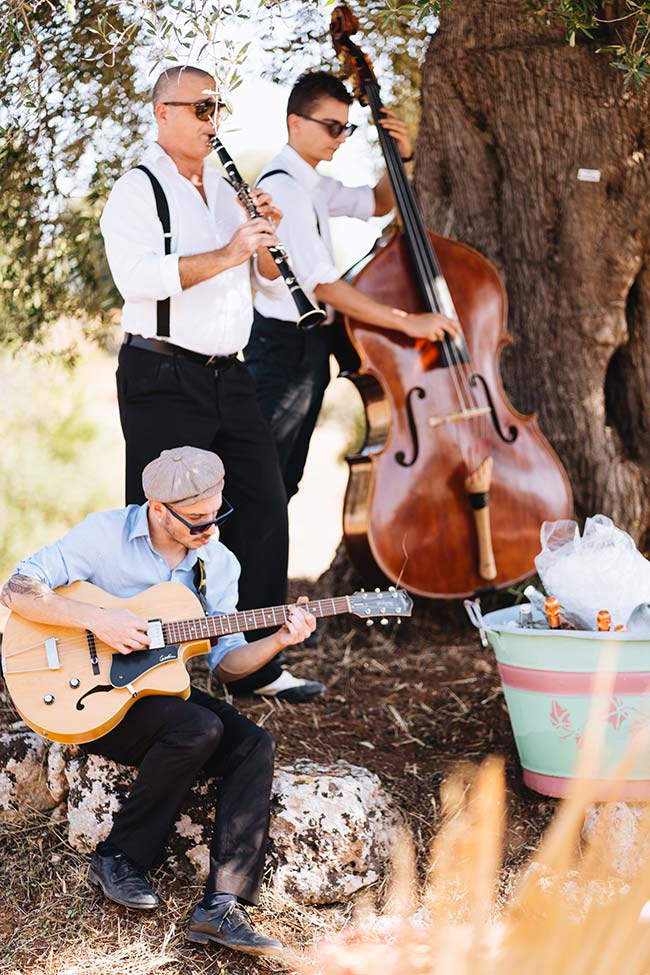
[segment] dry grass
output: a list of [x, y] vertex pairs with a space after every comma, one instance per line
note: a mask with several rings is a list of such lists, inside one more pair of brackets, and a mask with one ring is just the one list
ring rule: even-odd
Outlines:
[[[493, 975], [501, 971], [542, 975], [646, 975], [650, 970], [650, 924], [639, 922], [639, 912], [650, 896], [647, 844], [650, 834], [650, 811], [640, 823], [636, 838], [637, 870], [627, 883], [612, 879], [607, 846], [608, 832], [605, 816], [588, 845], [581, 842], [581, 829], [593, 789], [589, 784], [599, 763], [606, 717], [595, 703], [586, 733], [576, 779], [529, 864], [520, 872], [507, 896], [499, 897], [506, 799], [503, 764], [497, 759], [487, 759], [480, 768], [459, 773], [441, 791], [445, 818], [433, 845], [427, 880], [420, 889], [410, 844], [405, 842], [395, 864], [387, 917], [382, 925], [371, 915], [359, 919], [354, 927], [318, 944], [298, 966], [302, 975], [373, 975], [380, 966], [383, 975]], [[647, 734], [632, 741], [629, 757], [618, 772], [621, 780], [640, 752], [649, 746]], [[427, 923], [417, 926], [409, 919], [421, 904]], [[598, 684], [611, 690], [611, 678], [602, 673], [597, 676], [595, 701], [598, 697]]]
[[[494, 750], [508, 754], [511, 823], [506, 836], [506, 868], [501, 877], [502, 887], [509, 887], [513, 869], [528, 856], [555, 804], [533, 795], [520, 785], [509, 725], [491, 657], [476, 653], [475, 636], [443, 626], [409, 624], [392, 631], [342, 623], [325, 631], [320, 647], [309, 651], [293, 650], [288, 655], [292, 671], [322, 678], [328, 686], [327, 697], [304, 708], [259, 701], [236, 703], [254, 720], [263, 724], [278, 740], [278, 764], [286, 764], [299, 757], [328, 762], [343, 759], [375, 771], [405, 811], [415, 840], [421, 876], [426, 864], [429, 845], [442, 820], [441, 783], [461, 756], [472, 762]], [[17, 824], [0, 826], [0, 973], [61, 975], [74, 967], [118, 975], [139, 975], [144, 971], [171, 973], [250, 975], [278, 970], [278, 963], [254, 961], [221, 949], [207, 950], [184, 942], [184, 930], [190, 910], [202, 892], [197, 884], [163, 869], [152, 879], [163, 900], [160, 910], [145, 916], [110, 905], [84, 880], [88, 859], [75, 853], [67, 843], [64, 824], [36, 814]], [[351, 923], [353, 904], [314, 909], [277, 901], [266, 895], [261, 908], [251, 913], [258, 927], [299, 951]], [[0, 693], [0, 726], [10, 724], [17, 717]], [[383, 890], [373, 890], [373, 897], [383, 900]]]

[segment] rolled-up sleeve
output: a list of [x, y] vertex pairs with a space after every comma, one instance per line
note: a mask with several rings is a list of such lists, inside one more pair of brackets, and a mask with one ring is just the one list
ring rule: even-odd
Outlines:
[[276, 278], [271, 280], [263, 276], [259, 269], [257, 255], [254, 255], [251, 264], [251, 283], [255, 291], [259, 291], [271, 299], [281, 300], [289, 294], [289, 290], [283, 277], [280, 275]]
[[126, 302], [157, 301], [180, 294], [182, 290], [179, 271], [179, 254], [165, 255], [162, 225], [158, 219], [153, 191], [146, 174], [131, 170], [118, 180], [112, 190], [100, 219], [100, 226], [104, 239], [108, 263], [117, 288]]
[[374, 214], [375, 206], [375, 196], [372, 187], [365, 185], [354, 187], [347, 186], [340, 181], [327, 177], [322, 180], [322, 187], [327, 199], [328, 209], [331, 216], [346, 216], [368, 221]]

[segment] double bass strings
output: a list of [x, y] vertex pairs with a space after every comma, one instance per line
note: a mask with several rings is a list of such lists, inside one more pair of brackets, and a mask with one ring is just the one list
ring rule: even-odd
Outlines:
[[[431, 309], [441, 313], [446, 312], [435, 288], [435, 277], [443, 276], [425, 230], [419, 209], [413, 197], [399, 153], [397, 142], [378, 124], [378, 132], [400, 213], [409, 231], [409, 239], [413, 245], [412, 256], [416, 263], [420, 282]], [[482, 407], [471, 383], [472, 375], [469, 364], [459, 352], [455, 342], [450, 339], [443, 340], [452, 365], [451, 376], [461, 412], [465, 413]], [[477, 419], [480, 427], [474, 440], [474, 450], [465, 451], [461, 442], [461, 430], [453, 431], [467, 467], [474, 469], [483, 458], [479, 454], [481, 449], [479, 441], [488, 442], [488, 432], [486, 414]], [[378, 123], [382, 105], [377, 85], [367, 83], [366, 94], [377, 124]], [[460, 328], [468, 359], [469, 352], [461, 324], [452, 302], [453, 314]], [[469, 460], [473, 453], [479, 455]]]

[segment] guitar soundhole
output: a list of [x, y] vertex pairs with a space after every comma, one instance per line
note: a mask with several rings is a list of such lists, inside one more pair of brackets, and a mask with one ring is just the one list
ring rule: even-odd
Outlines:
[[113, 690], [113, 685], [97, 685], [88, 691], [77, 701], [76, 709], [80, 711], [85, 709], [84, 699], [96, 693], [105, 693]]

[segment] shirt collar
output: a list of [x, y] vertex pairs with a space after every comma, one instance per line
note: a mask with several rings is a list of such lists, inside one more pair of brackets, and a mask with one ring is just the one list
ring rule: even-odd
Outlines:
[[[144, 155], [142, 160], [144, 163], [149, 162], [152, 166], [161, 165], [165, 168], [174, 173], [180, 175], [177, 167], [173, 160], [161, 146], [158, 142], [153, 142], [149, 147]], [[212, 192], [215, 186], [226, 182], [222, 177], [221, 172], [209, 155], [204, 162], [203, 174], [204, 186], [207, 186], [206, 192]]]
[[[130, 527], [128, 536], [129, 541], [142, 536], [147, 539], [150, 546], [153, 550], [151, 539], [147, 512], [148, 508], [148, 501], [140, 506], [132, 505], [129, 514]], [[200, 549], [188, 549], [186, 555], [176, 568], [192, 569], [200, 556], [205, 563], [209, 562], [215, 557], [219, 539], [212, 538], [209, 544]]]
[[143, 162], [149, 162], [153, 164], [161, 164], [170, 168], [178, 174], [178, 169], [172, 158], [166, 152], [159, 143], [154, 142], [148, 148], [143, 157]]
[[308, 190], [312, 190], [316, 188], [321, 180], [321, 175], [294, 150], [290, 145], [286, 144], [275, 159], [283, 163], [288, 171], [302, 186]]
[[128, 539], [130, 541], [138, 537], [146, 537], [151, 541], [147, 514], [148, 502], [138, 506], [131, 506], [132, 510], [129, 515], [130, 527]]

